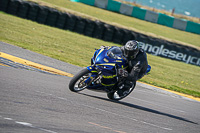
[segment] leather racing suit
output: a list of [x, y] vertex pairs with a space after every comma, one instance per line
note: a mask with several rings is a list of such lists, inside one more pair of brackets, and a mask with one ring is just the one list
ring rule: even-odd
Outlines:
[[[139, 51], [137, 55], [134, 59], [130, 59], [129, 57], [126, 57], [128, 62], [128, 68], [126, 69], [128, 72], [128, 77], [126, 78], [125, 87], [126, 88], [130, 88], [131, 85], [132, 87], [132, 83], [134, 83], [138, 80], [142, 78], [146, 73], [146, 72], [148, 65], [147, 56], [144, 50], [143, 49], [139, 49]], [[123, 53], [124, 53], [124, 46], [123, 46], [121, 47], [120, 47]]]

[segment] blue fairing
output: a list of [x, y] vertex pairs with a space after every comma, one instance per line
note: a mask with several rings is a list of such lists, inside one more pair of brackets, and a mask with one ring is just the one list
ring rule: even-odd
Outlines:
[[115, 46], [113, 47], [108, 47], [96, 50], [94, 54], [94, 55], [91, 60], [91, 65], [93, 66], [88, 66], [87, 69], [92, 72], [92, 76], [94, 76], [98, 74], [98, 71], [101, 71], [102, 76], [101, 85], [106, 86], [110, 86], [114, 85], [117, 81], [117, 75], [115, 67], [122, 68], [127, 68], [127, 64], [126, 60], [123, 56], [121, 49], [119, 47], [115, 47]]
[[117, 63], [118, 67], [123, 68], [127, 67], [127, 63], [125, 58], [123, 57], [122, 52], [119, 47], [112, 46], [114, 47], [110, 47], [105, 49], [99, 49], [95, 51], [94, 55], [91, 60], [92, 60], [92, 64], [95, 64], [97, 66], [106, 66], [106, 68], [111, 69], [112, 69]]
[[[105, 49], [99, 49], [95, 51], [94, 55], [91, 60], [91, 65], [95, 64], [95, 66], [104, 66], [104, 68], [102, 69], [112, 70], [115, 65], [117, 64], [119, 68], [125, 68], [123, 69], [127, 68], [127, 64], [125, 56], [124, 58], [122, 52], [119, 47], [113, 46], [114, 47], [110, 47]], [[147, 73], [149, 73], [151, 69], [151, 67], [149, 64], [146, 72]], [[103, 67], [99, 67], [100, 69]], [[88, 70], [90, 70], [89, 68]]]
[[[89, 71], [96, 70], [93, 66], [88, 66], [87, 68]], [[146, 72], [146, 74], [150, 72], [151, 70], [151, 66], [149, 64]]]
[[151, 68], [151, 66], [149, 64], [146, 72], [146, 74], [150, 72]]

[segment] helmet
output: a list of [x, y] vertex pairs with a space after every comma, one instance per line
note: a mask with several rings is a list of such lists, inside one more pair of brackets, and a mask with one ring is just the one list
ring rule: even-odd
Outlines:
[[129, 41], [125, 44], [124, 49], [124, 54], [126, 58], [133, 59], [136, 57], [139, 51], [139, 46], [137, 41], [133, 40]]

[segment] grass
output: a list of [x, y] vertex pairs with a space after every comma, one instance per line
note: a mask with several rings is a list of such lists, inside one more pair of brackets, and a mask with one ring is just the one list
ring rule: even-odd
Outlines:
[[[1, 41], [21, 47], [56, 59], [82, 67], [90, 65], [90, 59], [93, 55], [94, 51], [94, 48], [98, 48], [102, 45], [110, 46], [115, 44], [92, 38], [75, 33], [39, 24], [38, 23], [23, 19], [0, 12], [0, 41]], [[187, 94], [197, 97], [200, 97], [200, 67], [179, 62], [155, 56], [148, 54], [148, 59], [149, 63], [152, 67], [151, 74], [141, 79], [141, 81], [154, 85], [166, 88]]]
[[157, 37], [179, 42], [185, 45], [191, 45], [198, 49], [200, 49], [200, 35], [183, 31], [164, 26], [149, 22], [145, 21], [135, 18], [123, 15], [118, 13], [112, 12], [102, 9], [76, 2], [72, 2], [69, 0], [32, 0], [30, 1], [35, 1], [40, 3], [41, 4], [55, 7], [59, 9], [74, 13], [79, 15], [89, 17], [93, 19], [98, 19], [108, 23], [123, 27], [147, 34], [151, 36], [155, 36]]
[[196, 23], [200, 23], [200, 18], [189, 16], [184, 15], [180, 14], [175, 14], [177, 13], [172, 14], [172, 12], [162, 9], [156, 9], [151, 7], [145, 6], [138, 4], [135, 2], [129, 2], [121, 0], [116, 0], [114, 1], [118, 1], [122, 3], [128, 4], [142, 8], [152, 11], [165, 14], [169, 16], [173, 16], [177, 18], [184, 19], [195, 22]]

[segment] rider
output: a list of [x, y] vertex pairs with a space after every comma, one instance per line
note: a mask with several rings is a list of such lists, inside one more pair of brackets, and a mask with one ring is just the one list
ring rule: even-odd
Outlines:
[[[119, 71], [119, 74], [123, 75], [127, 75], [125, 76], [126, 78], [125, 85], [123, 89], [129, 89], [137, 80], [142, 78], [146, 73], [147, 67], [148, 67], [147, 56], [144, 50], [140, 48], [139, 49], [139, 44], [138, 42], [134, 40], [129, 40], [124, 46], [120, 47], [123, 53], [124, 57], [126, 57], [126, 58], [128, 62], [128, 68], [125, 70], [123, 70]], [[128, 70], [128, 75], [124, 73], [127, 73]]]

